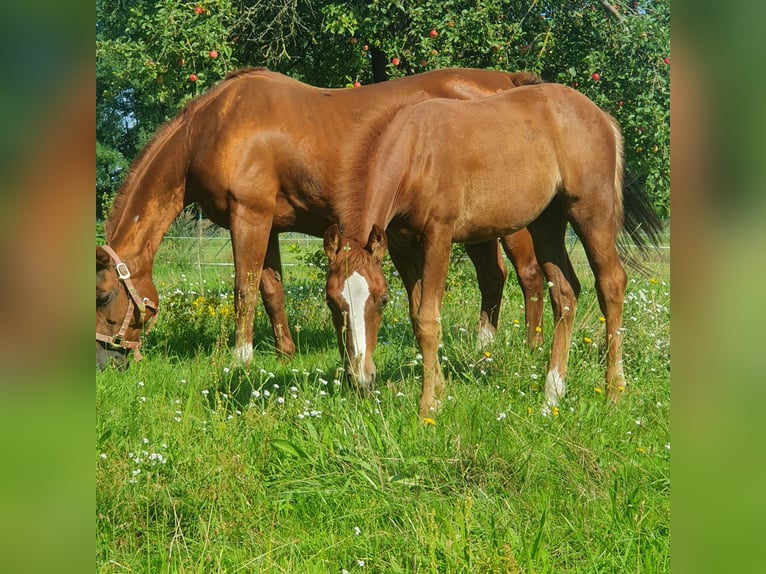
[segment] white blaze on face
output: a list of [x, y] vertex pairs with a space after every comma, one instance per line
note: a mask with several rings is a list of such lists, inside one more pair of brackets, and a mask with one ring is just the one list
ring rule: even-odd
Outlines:
[[342, 292], [342, 296], [349, 306], [349, 326], [356, 356], [361, 356], [365, 354], [366, 346], [365, 306], [370, 293], [368, 284], [365, 278], [355, 271], [351, 276], [346, 279]]

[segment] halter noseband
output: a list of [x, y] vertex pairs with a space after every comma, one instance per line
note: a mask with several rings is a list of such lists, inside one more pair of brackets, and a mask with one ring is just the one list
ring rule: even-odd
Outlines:
[[122, 283], [128, 294], [128, 306], [125, 317], [117, 334], [111, 336], [96, 332], [96, 339], [114, 348], [125, 349], [132, 349], [136, 361], [143, 360], [140, 351], [141, 341], [129, 341], [125, 339], [125, 334], [130, 323], [135, 308], [137, 308], [143, 317], [147, 309], [154, 311], [153, 316], [150, 318], [145, 333], [149, 332], [153, 326], [157, 316], [158, 304], [145, 297], [141, 297], [130, 278], [131, 274], [127, 266], [112, 248], [107, 245], [101, 246], [110, 256], [114, 262], [118, 278]]

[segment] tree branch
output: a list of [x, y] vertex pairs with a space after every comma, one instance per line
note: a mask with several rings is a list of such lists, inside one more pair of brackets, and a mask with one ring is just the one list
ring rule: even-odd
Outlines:
[[598, 0], [604, 8], [614, 16], [617, 20], [621, 22], [624, 18], [614, 6], [607, 0]]

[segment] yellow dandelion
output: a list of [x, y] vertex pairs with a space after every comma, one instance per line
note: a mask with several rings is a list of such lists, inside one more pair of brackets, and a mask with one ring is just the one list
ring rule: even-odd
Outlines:
[[423, 424], [427, 426], [435, 426], [436, 422], [433, 418], [426, 417], [424, 418], [423, 419]]
[[597, 394], [602, 394], [603, 392], [601, 388], [597, 386], [598, 387], [594, 387], [594, 392]]
[[659, 281], [657, 278], [653, 277], [649, 279], [649, 284], [651, 285], [655, 285], [659, 283]]
[[644, 454], [646, 453], [646, 449], [643, 447], [639, 447], [638, 446], [637, 451], [640, 454]]
[[537, 333], [541, 333], [542, 332], [542, 328], [540, 326], [536, 326], [535, 328], [535, 332]]
[[485, 351], [483, 354], [484, 357], [486, 358], [490, 358], [492, 356], [490, 352], [489, 351]]
[[604, 316], [600, 316], [598, 320], [599, 320], [600, 323], [605, 323], [605, 318]]
[[593, 340], [589, 337], [585, 337], [584, 336], [583, 341], [586, 345], [589, 345], [593, 343]]
[[553, 417], [555, 417], [559, 416], [559, 409], [557, 406], [553, 406], [551, 410], [551, 413]]
[[518, 319], [514, 319], [513, 322], [514, 325], [519, 325], [519, 321]]
[[533, 410], [532, 407], [528, 406], [527, 409], [527, 414], [529, 415], [533, 414]]

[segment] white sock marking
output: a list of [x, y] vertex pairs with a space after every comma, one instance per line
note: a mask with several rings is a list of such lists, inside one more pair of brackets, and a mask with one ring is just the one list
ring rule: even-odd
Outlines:
[[366, 303], [370, 293], [368, 284], [365, 278], [355, 271], [345, 282], [342, 292], [342, 296], [349, 306], [349, 319], [350, 323], [349, 327], [354, 345], [355, 356], [363, 356], [366, 352], [366, 338], [365, 309]]
[[252, 343], [246, 343], [241, 346], [236, 348], [234, 352], [235, 362], [241, 364], [245, 364], [251, 362], [253, 358], [253, 347]]
[[547, 373], [545, 385], [545, 393], [548, 405], [553, 406], [558, 405], [559, 400], [563, 398], [565, 394], [565, 383], [563, 379], [560, 375], [558, 369], [555, 368]]
[[482, 350], [490, 344], [495, 338], [495, 334], [491, 328], [487, 326], [482, 325], [479, 330], [478, 337], [478, 341], [477, 346], [478, 350]]

